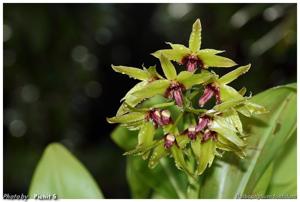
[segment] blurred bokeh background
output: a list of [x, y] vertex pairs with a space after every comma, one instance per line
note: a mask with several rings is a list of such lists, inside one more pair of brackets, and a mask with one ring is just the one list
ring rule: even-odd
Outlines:
[[[4, 56], [4, 193], [27, 193], [34, 169], [45, 147], [51, 142], [61, 142], [85, 165], [95, 178], [107, 198], [129, 198], [130, 194], [125, 175], [125, 160], [120, 149], [111, 141], [110, 134], [116, 125], [107, 124], [105, 117], [114, 115], [119, 106], [119, 102], [128, 89], [134, 85], [135, 81], [112, 71], [111, 64], [141, 67], [159, 63], [150, 53], [166, 47], [165, 41], [187, 44], [192, 24], [199, 17], [202, 22], [202, 47], [228, 50], [224, 55], [233, 59], [241, 66], [252, 62], [252, 68], [250, 72], [233, 83], [233, 86], [239, 88], [245, 85], [254, 94], [271, 87], [296, 81], [296, 4], [4, 4], [4, 22], [3, 26]], [[224, 73], [229, 70], [215, 70], [219, 73]]]

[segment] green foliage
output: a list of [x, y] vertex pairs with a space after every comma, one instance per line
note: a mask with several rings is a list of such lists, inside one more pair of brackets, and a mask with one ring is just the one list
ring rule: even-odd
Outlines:
[[103, 198], [102, 194], [96, 183], [91, 175], [86, 169], [65, 147], [58, 143], [51, 143], [45, 150], [42, 157], [38, 164], [33, 176], [29, 191], [29, 197], [34, 199], [35, 195], [51, 195], [55, 194], [58, 199], [71, 199], [94, 198]]

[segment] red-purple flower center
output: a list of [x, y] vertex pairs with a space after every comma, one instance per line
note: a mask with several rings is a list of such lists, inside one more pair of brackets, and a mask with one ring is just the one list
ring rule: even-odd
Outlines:
[[211, 131], [207, 129], [207, 131], [206, 129], [203, 135], [201, 142], [203, 143], [209, 140], [210, 139], [215, 140], [213, 141], [217, 141], [217, 133], [213, 131]]
[[170, 99], [174, 99], [177, 105], [181, 107], [183, 106], [183, 92], [185, 89], [185, 87], [181, 84], [177, 82], [172, 82], [172, 83], [166, 91], [165, 96], [166, 97]]
[[181, 64], [185, 65], [185, 66], [187, 70], [188, 71], [193, 72], [198, 68], [203, 68], [203, 63], [197, 56], [193, 55], [189, 55], [185, 57], [184, 57], [181, 62]]
[[219, 87], [218, 87], [213, 84], [209, 84], [205, 86], [204, 92], [202, 96], [200, 97], [199, 102], [200, 107], [203, 107], [214, 95], [216, 99], [216, 104], [220, 104], [221, 102], [220, 94], [220, 90]]

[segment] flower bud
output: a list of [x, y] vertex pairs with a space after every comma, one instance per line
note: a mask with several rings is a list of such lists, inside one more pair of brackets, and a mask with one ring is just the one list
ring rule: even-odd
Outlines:
[[210, 139], [214, 140], [215, 142], [217, 139], [217, 133], [213, 131], [211, 131], [207, 129], [207, 131], [206, 129], [203, 135], [201, 143], [202, 142], [203, 143]]
[[171, 134], [167, 134], [166, 136], [165, 134], [164, 141], [164, 146], [167, 150], [168, 149], [172, 146], [173, 146], [176, 141], [176, 140], [175, 136]]
[[196, 127], [196, 131], [198, 132], [202, 130], [207, 126], [210, 121], [210, 117], [206, 116], [202, 116], [204, 117], [199, 117], [198, 124]]
[[194, 126], [190, 126], [188, 129], [187, 134], [188, 136], [191, 140], [195, 140], [197, 136], [197, 134], [196, 127]]
[[162, 110], [161, 113], [161, 119], [162, 125], [167, 125], [171, 123], [172, 122], [171, 115], [170, 111], [168, 110]]

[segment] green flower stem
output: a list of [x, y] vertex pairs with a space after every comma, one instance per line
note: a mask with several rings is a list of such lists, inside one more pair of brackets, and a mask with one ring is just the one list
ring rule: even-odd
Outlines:
[[[200, 188], [200, 181], [198, 176], [188, 176], [188, 181], [189, 183], [187, 188], [187, 192], [186, 194], [188, 199], [197, 199], [199, 198]], [[190, 170], [194, 170], [196, 162], [194, 158], [189, 158], [189, 161], [187, 163]], [[193, 155], [191, 149], [188, 150], [189, 156]]]
[[190, 199], [197, 199], [199, 198], [200, 188], [200, 180], [196, 180], [195, 178], [188, 176], [189, 186], [188, 184], [187, 191], [187, 198]]

